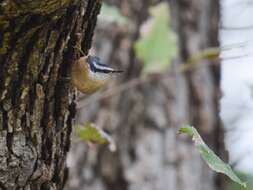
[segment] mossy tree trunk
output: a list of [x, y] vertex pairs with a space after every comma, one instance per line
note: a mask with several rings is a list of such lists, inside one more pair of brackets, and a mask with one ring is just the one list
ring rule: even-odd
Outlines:
[[[180, 65], [187, 62], [188, 58], [195, 55], [205, 48], [219, 46], [218, 40], [219, 20], [219, 0], [170, 0], [172, 26], [178, 35], [179, 45], [179, 54], [178, 61], [160, 78], [155, 78], [149, 83], [142, 84], [110, 97], [106, 96], [99, 102], [93, 102], [91, 98], [81, 101], [80, 105], [85, 105], [80, 111], [78, 119], [82, 123], [91, 121], [110, 132], [116, 141], [119, 150], [112, 154], [106, 147], [95, 149], [86, 147], [81, 142], [74, 145], [70, 155], [70, 162], [74, 163], [68, 188], [70, 190], [142, 190], [226, 190], [224, 178], [212, 171], [204, 162], [194, 147], [191, 141], [179, 137], [176, 130], [184, 124], [192, 124], [199, 130], [204, 139], [220, 157], [224, 153], [223, 132], [219, 116], [219, 98], [220, 66], [214, 61], [204, 60], [186, 74], [178, 72]], [[148, 8], [159, 1], [153, 0], [149, 1], [143, 0], [124, 0], [120, 1], [114, 0], [107, 0], [112, 4], [118, 6], [122, 13], [128, 16], [134, 31], [128, 32], [125, 26], [121, 27], [98, 25], [97, 40], [98, 47], [97, 51], [105, 61], [117, 64], [127, 68], [122, 82], [126, 82], [140, 75], [141, 64], [136, 58], [133, 48], [134, 42], [139, 36], [139, 27], [146, 21], [148, 14]]]
[[46, 0], [42, 1], [36, 0], [31, 1], [25, 0], [20, 0], [12, 1], [4, 0], [0, 2], [0, 189], [6, 190], [17, 189], [30, 189], [34, 190], [45, 189], [49, 190], [58, 189], [63, 189], [64, 184], [68, 175], [66, 167], [66, 155], [69, 149], [72, 120], [75, 114], [74, 93], [68, 80], [71, 64], [80, 57], [74, 46], [82, 47], [86, 53], [91, 45], [91, 40], [96, 22], [96, 18], [101, 6], [100, 0]]

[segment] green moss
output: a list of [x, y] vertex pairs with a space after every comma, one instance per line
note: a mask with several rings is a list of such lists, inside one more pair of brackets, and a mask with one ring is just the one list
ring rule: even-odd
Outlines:
[[72, 2], [74, 1], [72, 0], [45, 0], [41, 1], [26, 1], [26, 3], [22, 3], [18, 5], [13, 1], [7, 1], [5, 5], [1, 7], [4, 13], [4, 15], [6, 15], [9, 17], [17, 16], [21, 14], [30, 13], [40, 14], [44, 15], [49, 14], [61, 8], [64, 8]]
[[53, 49], [55, 46], [56, 39], [58, 38], [59, 34], [59, 32], [57, 31], [53, 31], [50, 33], [50, 37], [48, 43], [48, 49]]
[[8, 48], [8, 46], [10, 38], [10, 33], [4, 33], [2, 47], [0, 47], [0, 55], [3, 54], [5, 54], [7, 52]]
[[9, 26], [9, 22], [6, 20], [5, 16], [0, 16], [0, 28], [3, 29], [7, 28]]
[[39, 74], [39, 68], [40, 62], [39, 64], [40, 60], [39, 62], [40, 58], [40, 54], [38, 50], [34, 50], [36, 51], [33, 51], [30, 57], [28, 62], [29, 66], [29, 77], [33, 78], [37, 78]]

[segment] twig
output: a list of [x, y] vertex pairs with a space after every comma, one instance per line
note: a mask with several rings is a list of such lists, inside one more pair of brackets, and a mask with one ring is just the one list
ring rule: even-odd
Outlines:
[[[77, 109], [79, 109], [87, 106], [92, 103], [118, 95], [125, 91], [133, 88], [137, 86], [151, 81], [154, 78], [146, 76], [148, 77], [142, 78], [135, 78], [128, 81], [122, 84], [110, 88], [105, 91], [105, 92], [101, 93], [97, 93], [84, 100], [80, 100], [80, 102], [77, 107]], [[201, 61], [205, 60], [212, 61], [214, 61], [206, 63], [209, 65], [217, 64], [221, 64], [221, 60], [228, 59], [240, 58], [243, 56], [231, 57], [223, 58], [219, 58], [220, 48], [209, 48], [193, 56], [187, 60], [186, 64], [181, 64], [181, 65], [178, 70], [178, 73], [184, 73], [193, 69], [198, 65], [200, 65]], [[169, 78], [169, 76], [170, 78], [172, 73], [167, 73], [166, 75], [162, 75], [161, 80], [165, 80]]]

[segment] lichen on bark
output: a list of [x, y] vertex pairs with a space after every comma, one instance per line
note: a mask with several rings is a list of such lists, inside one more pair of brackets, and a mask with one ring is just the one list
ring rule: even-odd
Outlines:
[[76, 52], [74, 46], [81, 46], [86, 53], [90, 47], [94, 28], [101, 4], [101, 0], [47, 0], [43, 1], [35, 0], [18, 0], [16, 1], [4, 0], [0, 2], [0, 171], [0, 189], [62, 189], [67, 177], [67, 173], [65, 161], [70, 143], [70, 136], [73, 118], [75, 113], [74, 108], [74, 92], [68, 80], [71, 65], [80, 57], [79, 52]]

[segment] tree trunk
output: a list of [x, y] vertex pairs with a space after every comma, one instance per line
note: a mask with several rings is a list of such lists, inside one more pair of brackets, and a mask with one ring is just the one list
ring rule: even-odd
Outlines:
[[96, 22], [96, 17], [99, 11], [101, 4], [100, 0], [82, 0], [78, 1], [68, 0], [61, 1], [55, 0], [34, 1], [22, 0], [10, 1], [4, 0], [0, 2], [0, 189], [6, 190], [19, 189], [45, 189], [49, 190], [58, 189], [62, 189], [66, 180], [68, 172], [66, 168], [66, 155], [70, 146], [70, 137], [72, 124], [72, 120], [75, 114], [74, 93], [70, 85], [68, 78], [71, 65], [79, 56], [79, 52], [75, 50], [75, 46], [79, 47], [81, 46], [86, 53], [91, 45], [91, 40]]
[[[178, 35], [179, 43], [179, 57], [177, 62], [165, 75], [169, 73], [168, 77], [161, 77], [164, 79], [155, 79], [149, 82], [110, 97], [106, 96], [98, 102], [93, 102], [91, 98], [81, 101], [79, 105], [87, 105], [79, 110], [78, 117], [79, 122], [84, 123], [90, 120], [110, 132], [115, 140], [118, 148], [116, 152], [112, 153], [105, 147], [95, 149], [89, 148], [82, 143], [75, 143], [71, 151], [69, 162], [73, 165], [70, 171], [71, 175], [67, 190], [120, 190], [169, 190], [225, 190], [225, 182], [223, 178], [212, 171], [202, 160], [192, 144], [192, 142], [177, 136], [177, 130], [184, 124], [192, 124], [198, 129], [206, 142], [220, 156], [224, 155], [223, 132], [219, 116], [219, 99], [220, 67], [214, 62], [206, 60], [187, 73], [178, 72], [179, 63], [184, 63], [191, 57], [205, 48], [218, 46], [219, 0], [170, 0], [172, 24]], [[98, 28], [96, 44], [98, 44], [97, 53], [107, 62], [120, 64], [128, 67], [123, 82], [128, 81], [140, 75], [141, 65], [136, 58], [133, 49], [133, 44], [139, 35], [139, 27], [147, 18], [147, 9], [154, 1], [125, 0], [116, 2], [112, 0], [110, 3], [116, 4], [124, 14], [129, 16], [132, 23], [137, 30], [132, 33], [127, 33], [125, 27], [116, 27], [112, 25]]]

